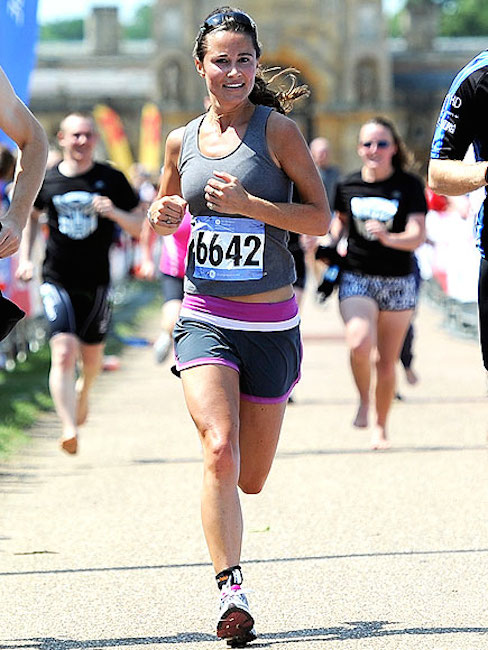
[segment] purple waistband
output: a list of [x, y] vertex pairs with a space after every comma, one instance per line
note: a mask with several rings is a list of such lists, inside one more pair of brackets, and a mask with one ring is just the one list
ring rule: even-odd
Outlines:
[[292, 319], [298, 314], [298, 307], [295, 296], [285, 301], [274, 303], [251, 303], [236, 301], [210, 296], [185, 294], [182, 305], [182, 307], [192, 310], [232, 319], [251, 322], [279, 322]]

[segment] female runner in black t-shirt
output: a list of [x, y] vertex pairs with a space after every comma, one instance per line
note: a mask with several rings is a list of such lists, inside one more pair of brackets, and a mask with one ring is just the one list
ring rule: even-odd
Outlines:
[[407, 157], [405, 148], [393, 124], [382, 118], [375, 118], [363, 124], [359, 134], [358, 153], [363, 163], [360, 171], [349, 176], [338, 185], [335, 207], [337, 216], [332, 223], [330, 237], [333, 244], [347, 233], [348, 247], [339, 288], [340, 311], [346, 327], [346, 335], [353, 375], [359, 394], [359, 406], [354, 422], [356, 427], [367, 427], [373, 360], [376, 368], [376, 418], [372, 435], [372, 448], [385, 450], [389, 445], [386, 424], [395, 388], [395, 367], [416, 303], [415, 281], [412, 271], [412, 252], [424, 241], [426, 204], [422, 183], [418, 178], [404, 171]]

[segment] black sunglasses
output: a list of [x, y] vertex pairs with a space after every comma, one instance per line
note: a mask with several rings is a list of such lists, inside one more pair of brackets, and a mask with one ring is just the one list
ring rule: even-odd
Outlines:
[[378, 149], [383, 149], [388, 147], [392, 144], [388, 141], [384, 140], [380, 140], [376, 142], [373, 141], [369, 141], [361, 143], [361, 147], [362, 146], [369, 149], [370, 148], [375, 144]]
[[243, 12], [233, 11], [228, 11], [226, 12], [222, 12], [212, 15], [204, 21], [202, 29], [213, 29], [223, 24], [227, 20], [231, 19], [237, 23], [250, 28], [254, 31], [256, 31], [256, 25], [250, 16]]

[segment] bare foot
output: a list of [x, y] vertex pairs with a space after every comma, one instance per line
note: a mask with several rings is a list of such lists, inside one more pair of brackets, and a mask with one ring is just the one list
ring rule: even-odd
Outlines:
[[386, 432], [384, 427], [376, 426], [374, 429], [371, 439], [371, 448], [374, 450], [385, 450], [391, 448], [391, 442], [387, 439]]
[[368, 420], [369, 404], [360, 403], [353, 425], [358, 428], [364, 428], [368, 427]]
[[78, 441], [76, 436], [69, 438], [61, 438], [59, 442], [61, 449], [67, 453], [73, 455], [77, 453]]
[[77, 426], [81, 426], [86, 422], [88, 415], [88, 393], [82, 389], [82, 385], [77, 382], [76, 389], [77, 400], [76, 407], [76, 422]]
[[405, 374], [407, 382], [411, 385], [415, 385], [419, 381], [418, 377], [414, 371], [410, 368], [405, 368]]

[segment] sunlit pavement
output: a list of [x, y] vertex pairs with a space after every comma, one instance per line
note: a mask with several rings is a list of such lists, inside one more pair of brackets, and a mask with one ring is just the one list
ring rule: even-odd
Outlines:
[[[415, 386], [407, 385], [400, 365], [398, 389], [403, 399], [394, 403], [390, 419], [391, 449], [382, 453], [369, 448], [369, 431], [352, 428], [356, 400], [335, 297], [321, 307], [308, 295], [303, 310], [304, 358], [302, 379], [288, 409], [276, 461], [262, 495], [242, 497], [245, 520], [243, 567], [259, 636], [255, 648], [324, 649], [363, 649], [481, 650], [488, 647], [488, 553], [487, 388], [477, 343], [453, 336], [441, 327], [443, 315], [423, 302], [416, 320], [415, 367], [421, 381]], [[78, 456], [70, 457], [57, 450], [59, 426], [54, 415], [47, 415], [33, 431], [32, 444], [0, 470], [0, 648], [38, 648], [42, 650], [66, 650], [125, 647], [182, 648], [201, 650], [213, 647], [218, 598], [200, 524], [199, 496], [202, 470], [200, 446], [184, 404], [180, 383], [169, 371], [169, 362], [156, 366], [150, 347], [127, 347], [119, 370], [104, 373], [95, 389], [89, 421], [83, 430]], [[157, 315], [140, 332], [142, 337], [156, 338]]]

